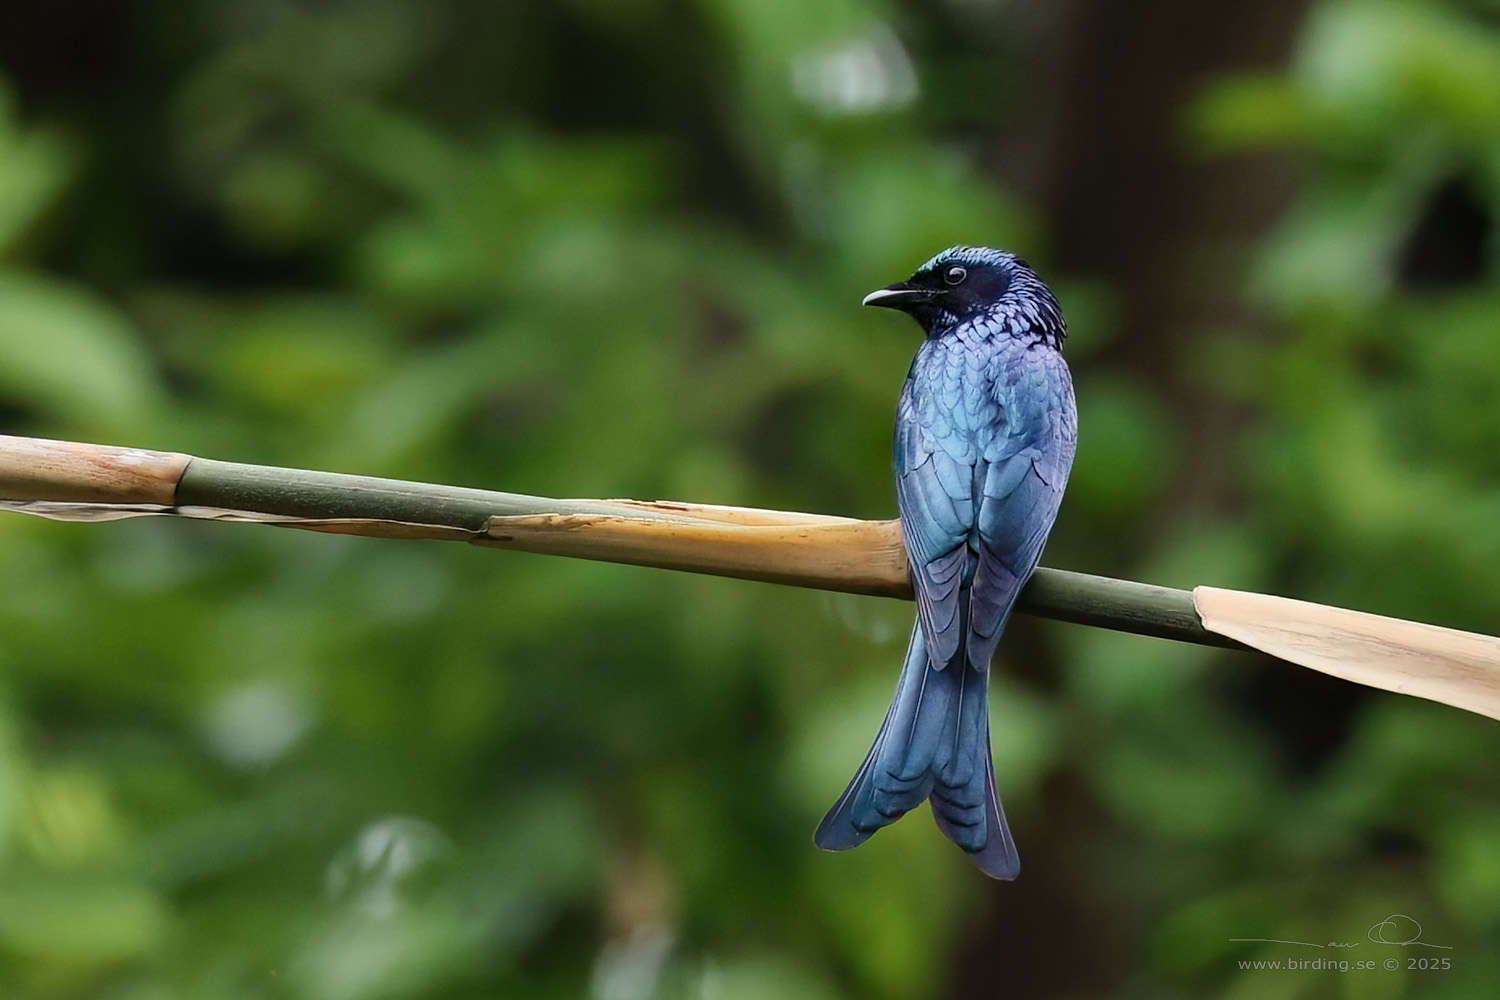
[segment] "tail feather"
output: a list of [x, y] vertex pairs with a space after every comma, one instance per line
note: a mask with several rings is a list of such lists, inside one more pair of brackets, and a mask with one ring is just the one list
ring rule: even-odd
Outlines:
[[986, 874], [1003, 879], [1015, 878], [1019, 865], [995, 787], [990, 756], [986, 697], [987, 672], [971, 669], [960, 654], [953, 663], [938, 668], [930, 662], [922, 628], [915, 627], [892, 705], [871, 749], [847, 789], [820, 824], [814, 838], [820, 848], [843, 851], [860, 843], [930, 797], [936, 823]]
[[[986, 723], [984, 746], [986, 750], [983, 769], [975, 774], [976, 780], [951, 797], [946, 789], [935, 789], [932, 794], [932, 807], [937, 826], [952, 840], [964, 849], [975, 864], [986, 874], [996, 879], [1013, 880], [1019, 873], [1019, 857], [1001, 805], [993, 773], [993, 765], [988, 752], [988, 727]], [[974, 840], [976, 832], [981, 838]]]

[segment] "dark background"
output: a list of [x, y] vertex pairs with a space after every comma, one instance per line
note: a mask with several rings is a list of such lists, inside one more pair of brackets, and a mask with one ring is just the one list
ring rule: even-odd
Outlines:
[[[1500, 196], [1500, 7], [1490, 0], [1382, 2], [667, 0], [72, 3], [0, 7], [0, 431], [559, 496], [642, 496], [889, 517], [892, 408], [917, 330], [856, 303], [947, 245], [966, 241], [1022, 251], [1055, 287], [1069, 317], [1082, 441], [1046, 564], [1176, 586], [1237, 586], [1492, 633], [1500, 631], [1500, 294], [1492, 222]], [[0, 995], [49, 998], [826, 997], [1090, 996], [1489, 997], [1500, 972], [1500, 733], [1492, 721], [1252, 657], [1020, 618], [1001, 647], [992, 697], [995, 761], [1025, 865], [1014, 885], [983, 880], [920, 814], [842, 856], [813, 850], [810, 831], [857, 765], [885, 710], [912, 612], [900, 603], [496, 552], [164, 521], [65, 526], [9, 515], [0, 531]], [[1264, 971], [1242, 961], [1331, 958], [1400, 969]]]

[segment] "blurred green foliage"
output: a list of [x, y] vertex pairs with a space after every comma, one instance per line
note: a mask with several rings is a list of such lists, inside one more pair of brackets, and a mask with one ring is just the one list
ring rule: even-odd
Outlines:
[[[1204, 650], [1080, 629], [1016, 624], [992, 697], [995, 758], [1028, 868], [1015, 887], [988, 884], [919, 816], [843, 856], [815, 852], [809, 834], [864, 752], [890, 695], [911, 608], [890, 602], [435, 545], [148, 521], [86, 526], [0, 518], [0, 995], [46, 998], [920, 997], [1023, 979], [1037, 996], [1089, 963], [1118, 995], [1488, 997], [1500, 972], [1500, 737], [1492, 722]], [[1045, 250], [1046, 226], [987, 180], [961, 135], [998, 127], [982, 94], [1007, 85], [998, 56], [948, 55], [924, 42], [923, 9], [858, 0], [528, 4], [235, 2], [170, 5], [133, 25], [148, 80], [101, 115], [66, 106], [33, 114], [0, 83], [0, 410], [8, 431], [561, 496], [645, 496], [890, 517], [889, 432], [915, 330], [853, 304], [945, 245], [971, 241]], [[1453, 190], [1492, 219], [1500, 209], [1500, 30], [1490, 3], [1317, 2], [1285, 73], [1218, 78], [1185, 126], [1205, 157], [1279, 147], [1302, 165], [1296, 199], [1254, 256], [1247, 296], [1270, 324], [1197, 329], [1176, 355], [1153, 359], [1248, 414], [1210, 454], [1195, 452], [1178, 414], [1120, 356], [1116, 302], [1131, 293], [1088, 275], [1054, 275], [1071, 319], [1084, 445], [1048, 562], [1178, 585], [1236, 585], [1500, 632], [1500, 292], [1492, 246], [1463, 281], [1429, 280], [1402, 261], [1432, 199]], [[1237, 961], [1306, 955], [1231, 938], [1365, 941], [1365, 929], [1396, 912], [1420, 919], [1454, 968], [1432, 973], [1250, 972]], [[1230, 468], [1237, 501], [1161, 520], [1173, 488], [1210, 463]]]

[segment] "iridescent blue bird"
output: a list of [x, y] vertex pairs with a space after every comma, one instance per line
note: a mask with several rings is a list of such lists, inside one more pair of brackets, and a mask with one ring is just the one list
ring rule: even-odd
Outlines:
[[988, 876], [1012, 880], [1020, 870], [1018, 856], [1000, 804], [990, 752], [986, 691], [991, 657], [1020, 590], [1036, 567], [1061, 501], [1076, 446], [1076, 413], [1070, 374], [1060, 352], [1067, 330], [1055, 297], [1027, 263], [1012, 254], [985, 248], [954, 247], [927, 261], [910, 279], [871, 293], [863, 302], [909, 313], [926, 332], [899, 398], [894, 454], [900, 524], [919, 610], [896, 693], [873, 747], [850, 784], [818, 828], [814, 841], [829, 851], [852, 848], [929, 797], [937, 824]]

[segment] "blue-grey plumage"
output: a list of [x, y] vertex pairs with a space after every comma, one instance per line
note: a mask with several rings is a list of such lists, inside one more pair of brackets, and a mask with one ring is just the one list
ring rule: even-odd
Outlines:
[[866, 759], [815, 835], [816, 844], [831, 851], [851, 848], [930, 797], [936, 823], [988, 876], [1013, 880], [1020, 864], [999, 800], [990, 752], [986, 695], [990, 660], [1021, 588], [1035, 569], [1061, 500], [1076, 445], [1076, 414], [1070, 376], [1060, 351], [1067, 329], [1053, 294], [1026, 263], [1008, 252], [956, 246], [933, 257], [909, 279], [870, 294], [864, 304], [893, 307], [911, 314], [926, 332], [901, 394], [896, 424], [894, 457], [901, 528], [919, 611], [893, 703]]

